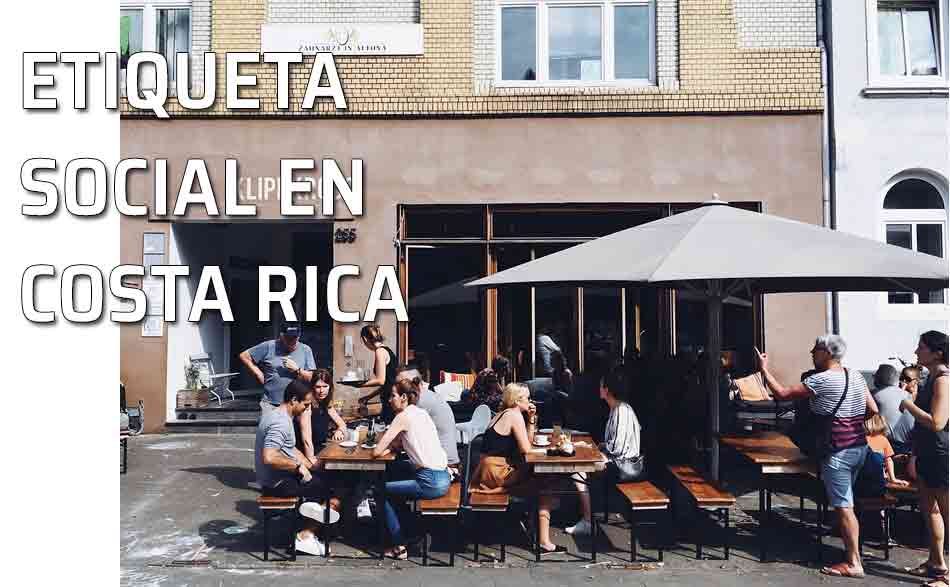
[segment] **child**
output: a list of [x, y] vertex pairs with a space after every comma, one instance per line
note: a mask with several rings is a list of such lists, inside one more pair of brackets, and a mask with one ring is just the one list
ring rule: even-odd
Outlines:
[[883, 454], [885, 461], [885, 479], [888, 483], [903, 487], [909, 485], [908, 481], [896, 478], [894, 460], [895, 453], [887, 437], [887, 434], [889, 430], [886, 422], [880, 414], [872, 414], [866, 418], [864, 424], [867, 437], [867, 442], [870, 448], [876, 452]]

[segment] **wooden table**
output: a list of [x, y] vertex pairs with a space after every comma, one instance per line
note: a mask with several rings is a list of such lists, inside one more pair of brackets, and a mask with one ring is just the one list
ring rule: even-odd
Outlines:
[[[385, 547], [385, 533], [383, 507], [385, 499], [386, 464], [395, 461], [395, 455], [391, 452], [384, 456], [377, 458], [372, 457], [372, 450], [363, 448], [359, 446], [348, 449], [340, 446], [339, 442], [329, 441], [317, 456], [326, 471], [352, 471], [376, 476], [377, 484], [377, 492], [376, 496], [377, 506], [377, 528], [380, 550], [379, 557], [384, 559]], [[323, 529], [325, 544], [325, 557], [329, 557], [330, 536], [325, 522]], [[329, 507], [325, 509], [327, 518], [329, 515]]]
[[[816, 472], [815, 462], [801, 452], [789, 437], [779, 432], [769, 431], [751, 434], [739, 435], [720, 435], [719, 440], [723, 445], [732, 449], [758, 469], [761, 481], [759, 488], [759, 499], [760, 529], [771, 517], [772, 482], [777, 476], [790, 475], [805, 475], [813, 479]], [[822, 530], [820, 526], [823, 516], [824, 500], [817, 500], [819, 512], [818, 521], [818, 537], [819, 559], [821, 556], [821, 542]], [[760, 558], [763, 563], [766, 559], [767, 543], [764, 533], [760, 537]], [[804, 495], [800, 495], [800, 509], [803, 519], [804, 503]]]
[[[534, 447], [532, 451], [525, 455], [525, 461], [531, 468], [534, 475], [571, 475], [577, 473], [592, 473], [597, 471], [597, 465], [605, 459], [589, 435], [573, 435], [572, 440], [575, 450], [574, 454], [570, 456], [547, 456], [547, 448]], [[597, 517], [592, 511], [591, 561], [596, 562]], [[536, 561], [540, 562], [541, 558], [540, 539], [540, 529], [536, 522], [535, 552]], [[585, 446], [578, 446], [578, 442], [585, 443]]]

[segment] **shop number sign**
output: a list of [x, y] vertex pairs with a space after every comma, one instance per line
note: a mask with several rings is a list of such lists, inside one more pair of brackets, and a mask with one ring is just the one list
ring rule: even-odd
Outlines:
[[395, 23], [391, 24], [345, 23], [318, 23], [316, 24], [263, 24], [261, 31], [261, 47], [263, 52], [297, 52], [308, 54], [327, 52], [338, 55], [423, 55], [423, 29], [421, 24]]

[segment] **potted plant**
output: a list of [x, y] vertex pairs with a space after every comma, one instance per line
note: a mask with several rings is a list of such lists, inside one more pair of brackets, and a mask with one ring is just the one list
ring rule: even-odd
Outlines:
[[187, 388], [190, 390], [198, 390], [200, 386], [200, 369], [195, 363], [189, 362], [185, 367], [185, 375]]

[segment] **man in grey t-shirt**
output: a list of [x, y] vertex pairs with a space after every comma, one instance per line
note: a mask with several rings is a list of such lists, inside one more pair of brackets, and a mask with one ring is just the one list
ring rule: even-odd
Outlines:
[[875, 391], [873, 395], [882, 416], [886, 422], [890, 430], [888, 437], [896, 454], [910, 453], [911, 432], [915, 422], [913, 415], [908, 412], [901, 412], [900, 403], [905, 399], [912, 399], [912, 395], [899, 387], [899, 373], [894, 366], [887, 364], [881, 364], [875, 373], [874, 378]]
[[280, 333], [277, 339], [265, 341], [241, 353], [239, 357], [246, 367], [264, 387], [265, 392], [261, 402], [262, 412], [268, 412], [283, 401], [284, 390], [290, 382], [299, 379], [309, 382], [316, 367], [315, 360], [312, 350], [308, 345], [300, 342], [301, 327], [294, 323], [286, 323], [281, 326]]
[[441, 445], [447, 456], [447, 463], [454, 469], [460, 462], [456, 440], [458, 435], [454, 414], [445, 399], [430, 389], [427, 382], [422, 380], [420, 372], [414, 366], [398, 369], [396, 376], [396, 381], [418, 379], [421, 391], [418, 398], [417, 407], [427, 412], [435, 424]]

